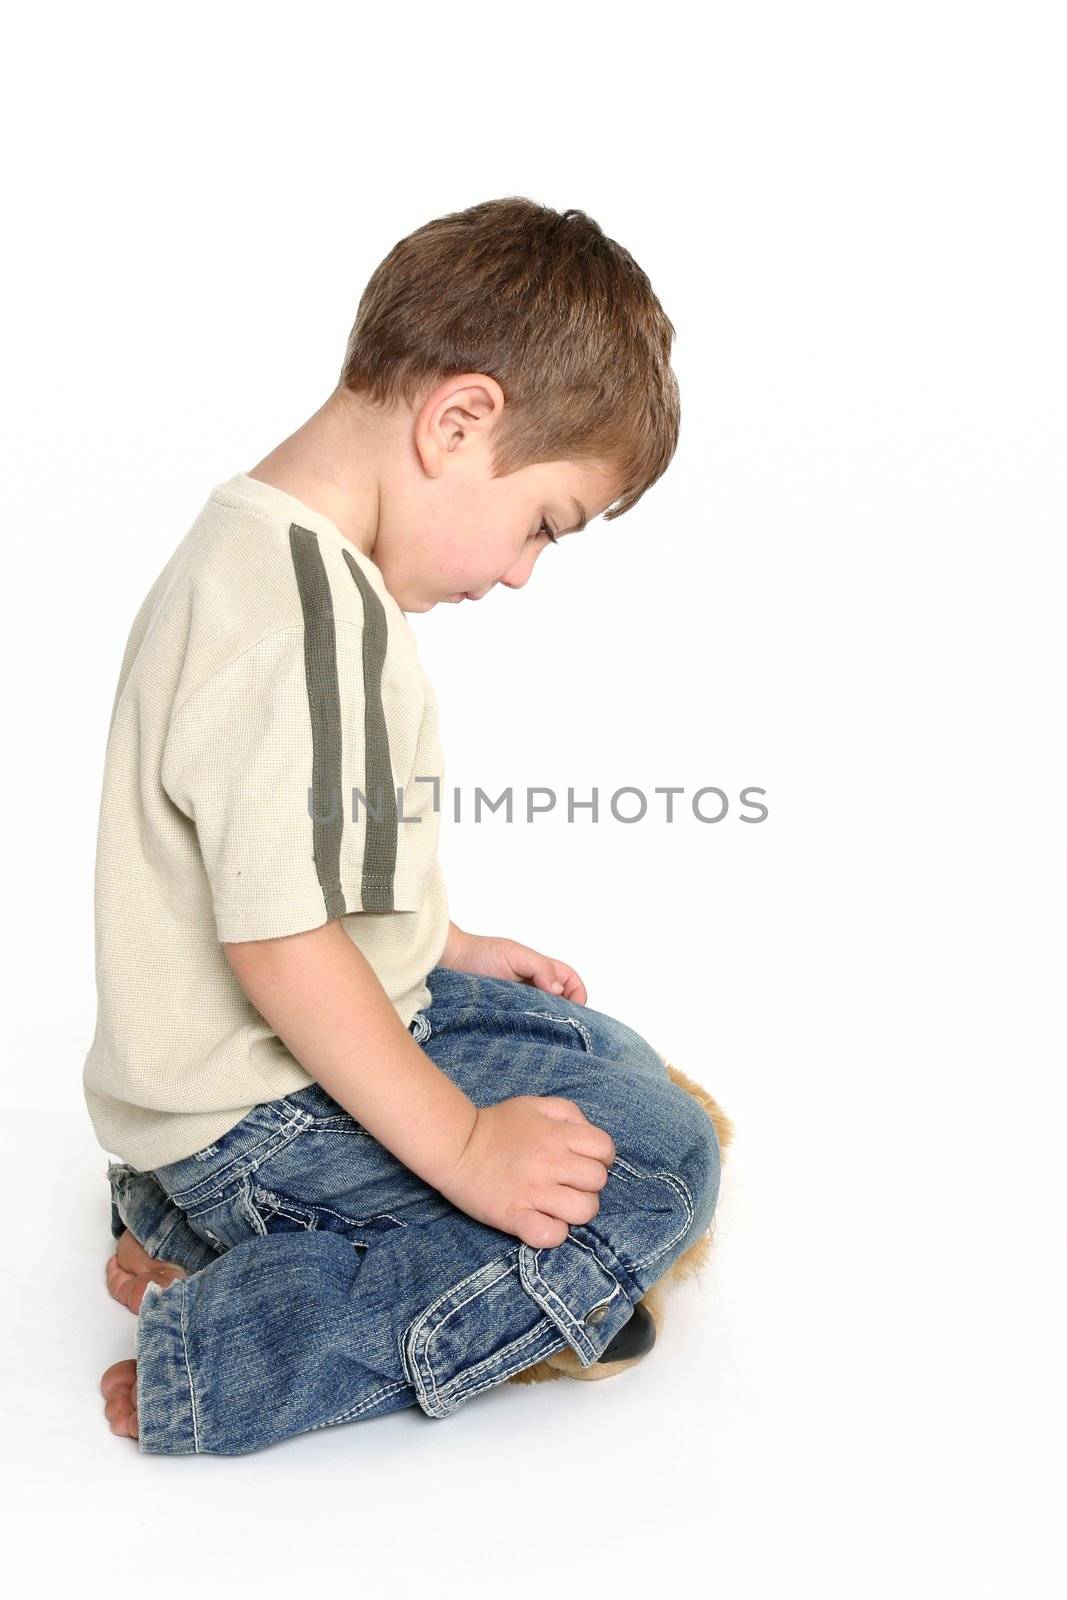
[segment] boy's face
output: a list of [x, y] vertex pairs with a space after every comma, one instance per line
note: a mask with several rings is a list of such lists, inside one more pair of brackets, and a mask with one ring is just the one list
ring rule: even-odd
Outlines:
[[492, 379], [481, 378], [474, 394], [461, 387], [472, 380], [453, 380], [427, 401], [413, 425], [411, 456], [393, 478], [382, 512], [373, 555], [387, 587], [404, 611], [427, 611], [437, 604], [482, 598], [498, 583], [515, 590], [525, 585], [543, 551], [552, 543], [549, 530], [562, 545], [584, 519], [589, 523], [612, 504], [618, 493], [615, 471], [596, 462], [543, 462], [498, 478], [491, 477], [490, 428], [499, 413], [482, 402]]

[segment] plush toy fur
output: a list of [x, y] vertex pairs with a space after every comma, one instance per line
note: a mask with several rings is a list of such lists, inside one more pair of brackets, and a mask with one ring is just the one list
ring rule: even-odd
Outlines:
[[[596, 1362], [584, 1367], [573, 1349], [568, 1345], [535, 1364], [512, 1375], [508, 1381], [526, 1383], [550, 1380], [564, 1376], [590, 1381], [611, 1377], [633, 1366], [642, 1356], [611, 1362]], [[706, 1231], [693, 1241], [662, 1277], [652, 1284], [641, 1301], [652, 1317], [658, 1338], [662, 1330], [667, 1286], [697, 1276], [710, 1252], [715, 1218]], [[671, 1079], [695, 1098], [703, 1107], [713, 1122], [723, 1156], [733, 1137], [733, 1125], [708, 1092], [660, 1055]]]

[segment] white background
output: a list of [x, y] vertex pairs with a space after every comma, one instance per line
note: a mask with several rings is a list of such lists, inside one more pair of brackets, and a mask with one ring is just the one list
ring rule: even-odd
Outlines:
[[[5, 1459], [8, 1549], [87, 1593], [212, 1591], [583, 1595], [706, 1592], [742, 1597], [1058, 1595], [1066, 1573], [1050, 1522], [1064, 1489], [1064, 605], [1064, 52], [1055, 5], [482, 5], [410, 5], [386, 18], [346, 5], [34, 6], [8, 24], [5, 80], [5, 817]], [[454, 919], [472, 931], [510, 935], [573, 963], [594, 1007], [625, 1019], [712, 1091], [735, 1122], [709, 1271], [676, 1294], [654, 1355], [616, 1381], [497, 1387], [440, 1424], [417, 1412], [307, 1435], [247, 1458], [148, 1458], [106, 1429], [97, 1376], [134, 1348], [134, 1319], [105, 1296], [106, 1169], [83, 1107], [80, 1072], [93, 1030], [92, 859], [108, 714], [127, 631], [142, 597], [215, 483], [253, 465], [326, 399], [366, 277], [394, 242], [432, 217], [507, 193], [588, 211], [641, 262], [674, 324], [684, 423], [674, 464], [634, 510], [545, 552], [528, 587], [411, 619], [439, 699], [450, 786], [600, 788], [603, 820], [444, 823], [443, 857]], [[766, 823], [664, 821], [654, 787], [766, 788]], [[630, 826], [603, 812], [624, 783], [656, 802]]]

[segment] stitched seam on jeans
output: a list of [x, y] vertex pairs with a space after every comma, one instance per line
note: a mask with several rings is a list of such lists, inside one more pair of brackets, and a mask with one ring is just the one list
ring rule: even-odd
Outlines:
[[184, 1283], [182, 1289], [180, 1319], [180, 1334], [189, 1390], [191, 1412], [193, 1431], [194, 1453], [200, 1453], [199, 1430], [197, 1406], [188, 1351], [186, 1319], [187, 1296]]
[[[658, 1179], [668, 1185], [681, 1191], [681, 1197], [687, 1213], [685, 1221], [679, 1231], [656, 1250], [637, 1261], [626, 1263], [630, 1268], [644, 1267], [654, 1261], [683, 1236], [692, 1223], [695, 1213], [690, 1192], [682, 1179], [675, 1174], [664, 1170], [644, 1174]], [[622, 1158], [617, 1156], [615, 1166], [620, 1164], [636, 1177], [641, 1175]]]
[[586, 1051], [592, 1054], [592, 1043], [591, 1034], [585, 1025], [578, 1019], [568, 1016], [562, 1016], [546, 1010], [527, 1010], [519, 1011], [520, 1015], [536, 1016], [549, 1019], [562, 1025], [569, 1026], [578, 1031], [584, 1042]]
[[154, 1247], [149, 1253], [158, 1259], [165, 1259], [165, 1247], [176, 1233], [180, 1223], [185, 1219], [179, 1210], [170, 1220], [170, 1225], [162, 1236], [154, 1241]]
[[415, 1378], [418, 1391], [425, 1399], [426, 1395], [425, 1384], [418, 1365], [420, 1332], [424, 1324], [441, 1304], [462, 1285], [488, 1270], [492, 1266], [510, 1259], [506, 1256], [487, 1263], [448, 1288], [419, 1315], [409, 1326], [401, 1340], [402, 1349], [405, 1342], [410, 1348], [410, 1366]]
[[[533, 1341], [541, 1338], [546, 1329], [555, 1329], [552, 1319], [544, 1314], [531, 1330], [496, 1353], [469, 1367], [461, 1369], [445, 1386], [445, 1392], [458, 1389], [460, 1397], [465, 1397], [490, 1383], [500, 1381], [500, 1363], [505, 1357], [509, 1360]], [[466, 1381], [492, 1368], [492, 1376], [474, 1383], [469, 1390], [466, 1386]], [[518, 1362], [506, 1369], [512, 1371], [530, 1364], [529, 1358], [524, 1354]], [[449, 1400], [442, 1400], [435, 1383], [434, 1394], [439, 1406], [447, 1405]]]
[[[589, 1348], [593, 1348], [588, 1336], [584, 1331], [584, 1324], [579, 1323], [566, 1304], [555, 1292], [540, 1273], [538, 1263], [542, 1251], [538, 1249], [533, 1251], [533, 1277], [547, 1299], [556, 1305], [559, 1309], [564, 1321], [573, 1329], [579, 1341]], [[570, 1233], [567, 1242], [587, 1251], [602, 1270], [608, 1273], [615, 1285], [615, 1289], [608, 1298], [614, 1299], [616, 1290], [622, 1294], [622, 1289], [618, 1281], [590, 1247]]]
[[578, 1019], [572, 1017], [567, 1019], [572, 1026], [582, 1035], [588, 1052], [592, 1053], [592, 1041], [591, 1034], [584, 1024]]
[[169, 1194], [169, 1198], [189, 1215], [191, 1207], [208, 1207], [219, 1198], [229, 1182], [246, 1176], [264, 1161], [276, 1155], [309, 1126], [310, 1120], [306, 1113], [296, 1109], [287, 1122], [279, 1128], [270, 1131], [239, 1156], [235, 1155], [227, 1165], [189, 1188]]
[[445, 1324], [449, 1320], [467, 1305], [508, 1276], [512, 1272], [517, 1270], [517, 1260], [487, 1284], [483, 1284], [476, 1288], [439, 1320], [429, 1333], [422, 1353], [433, 1387], [435, 1399], [438, 1398], [436, 1377], [430, 1356], [430, 1347], [437, 1334]]
[[373, 1137], [366, 1129], [359, 1125], [347, 1114], [340, 1114], [330, 1113], [320, 1117], [312, 1117], [310, 1131], [317, 1132], [340, 1132], [350, 1134], [354, 1137], [369, 1139]]
[[251, 1195], [251, 1180], [244, 1181], [234, 1197], [235, 1208], [239, 1214], [243, 1216], [253, 1230], [253, 1236], [260, 1237], [266, 1236], [267, 1232], [266, 1222], [254, 1205]]
[[263, 1186], [253, 1181], [250, 1187], [250, 1202], [254, 1209], [262, 1216], [263, 1211], [282, 1216], [298, 1224], [309, 1232], [314, 1229], [316, 1220], [312, 1209], [293, 1200], [288, 1200]]
[[372, 1221], [382, 1218], [395, 1222], [400, 1226], [409, 1226], [405, 1221], [388, 1212], [376, 1213], [364, 1218], [350, 1218], [324, 1205], [317, 1205], [315, 1210], [327, 1213], [353, 1226], [361, 1227]]
[[[463, 1368], [444, 1386], [446, 1390], [461, 1382], [465, 1378], [499, 1362], [501, 1356], [505, 1351], [509, 1354], [523, 1347], [539, 1334], [549, 1320], [546, 1316], [542, 1316], [530, 1331], [505, 1346], [503, 1351], [498, 1351], [493, 1355], [484, 1357], [472, 1366]], [[435, 1397], [441, 1399], [435, 1381], [434, 1388]], [[433, 1371], [431, 1363], [427, 1360], [427, 1366]]]
[[303, 1221], [302, 1212], [310, 1214], [310, 1222], [303, 1224], [309, 1231], [317, 1228], [317, 1216], [322, 1215], [331, 1216], [351, 1227], [362, 1227], [374, 1220], [384, 1218], [405, 1227], [408, 1223], [388, 1212], [375, 1213], [363, 1218], [354, 1218], [320, 1202], [301, 1202], [277, 1193], [257, 1183], [253, 1183], [253, 1192], [268, 1198], [269, 1209], [297, 1221]]
[[[467, 999], [448, 1001], [442, 999], [426, 1009], [428, 1018], [436, 1011], [442, 1016], [451, 1015], [458, 1011], [475, 1011], [487, 1013], [497, 1017], [532, 1015], [548, 1017], [556, 1021], [567, 1022], [571, 1019], [547, 1010], [536, 1010], [515, 1006], [490, 1003]], [[532, 992], [532, 986], [513, 980], [506, 980], [515, 988], [521, 987]]]
[[230, 1181], [247, 1176], [258, 1164], [276, 1154], [309, 1126], [310, 1120], [305, 1112], [296, 1110], [285, 1124], [267, 1132], [255, 1143], [239, 1155], [234, 1155], [225, 1166], [185, 1189], [173, 1192], [168, 1196], [188, 1214], [191, 1207], [197, 1206], [209, 1207], [211, 1203], [219, 1198]]
[[314, 1424], [306, 1431], [310, 1431], [352, 1420], [379, 1400], [388, 1395], [398, 1390], [410, 1387], [405, 1381], [398, 1381], [385, 1386], [372, 1394], [358, 1405], [326, 1421]]
[[543, 1349], [539, 1349], [532, 1362], [526, 1354], [518, 1363], [494, 1375], [461, 1394], [456, 1401], [468, 1400], [485, 1389], [505, 1380], [515, 1372], [535, 1364], [539, 1360], [561, 1348], [569, 1348], [568, 1343], [551, 1319], [545, 1317], [537, 1328], [547, 1325], [547, 1329], [555, 1329], [555, 1337], [548, 1339]]
[[[541, 1275], [535, 1263], [534, 1270], [534, 1277], [546, 1299], [557, 1306], [565, 1322], [581, 1337], [577, 1322], [566, 1305], [551, 1288]], [[535, 1251], [535, 1256], [539, 1257], [540, 1251]]]

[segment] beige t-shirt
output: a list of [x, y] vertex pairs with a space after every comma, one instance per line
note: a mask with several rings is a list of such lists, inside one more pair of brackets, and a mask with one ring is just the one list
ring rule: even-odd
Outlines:
[[216, 487], [146, 597], [132, 625], [119, 676], [105, 758], [95, 877], [97, 1021], [82, 1080], [99, 1144], [142, 1171], [187, 1156], [217, 1140], [256, 1104], [292, 1093], [313, 1081], [244, 994], [226, 959], [223, 943], [271, 938], [313, 929], [336, 917], [371, 964], [405, 1025], [432, 999], [425, 979], [443, 952], [448, 934], [447, 896], [437, 856], [444, 769], [435, 694], [417, 658], [414, 633], [375, 565], [329, 520], [287, 493], [241, 473]]

